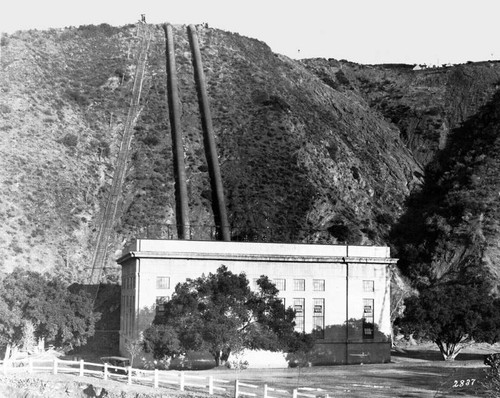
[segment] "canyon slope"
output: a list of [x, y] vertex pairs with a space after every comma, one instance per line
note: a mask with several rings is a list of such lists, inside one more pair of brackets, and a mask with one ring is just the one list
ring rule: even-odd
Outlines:
[[[294, 60], [272, 52], [266, 43], [202, 25], [197, 26], [230, 225], [233, 239], [272, 241], [363, 244], [391, 244], [395, 254], [410, 258], [408, 247], [421, 244], [402, 239], [410, 224], [434, 217], [430, 210], [421, 215], [411, 206], [431, 182], [449, 176], [460, 153], [478, 145], [477, 154], [487, 166], [496, 162], [497, 153], [492, 147], [483, 154], [482, 125], [487, 125], [491, 142], [495, 142], [495, 97], [500, 81], [500, 63], [486, 62], [417, 70], [410, 65], [361, 65], [342, 60], [327, 59]], [[108, 251], [105, 279], [113, 281], [119, 273], [114, 260], [126, 242], [136, 237], [174, 237], [176, 223], [172, 145], [166, 92], [165, 39], [161, 25], [111, 27], [105, 25], [19, 32], [1, 38], [0, 113], [0, 218], [0, 269], [6, 273], [16, 266], [57, 273], [71, 281], [87, 282], [106, 204], [109, 197], [130, 104], [141, 37], [149, 36], [148, 57], [139, 109], [128, 154], [124, 180]], [[175, 46], [189, 202], [189, 215], [193, 239], [210, 239], [214, 228], [213, 202], [205, 153], [190, 49], [185, 26], [174, 26]], [[407, 262], [402, 267], [407, 275], [418, 278], [410, 269], [430, 269], [432, 274], [441, 276], [454, 267], [443, 265], [453, 260], [454, 245], [420, 261], [417, 268]], [[488, 221], [488, 228], [475, 235], [484, 238], [478, 258], [493, 269], [498, 255], [498, 228]], [[489, 193], [496, 189], [496, 179], [488, 167], [476, 167], [473, 174], [480, 180], [487, 177]], [[470, 220], [495, 218], [499, 212], [495, 211], [473, 213]], [[478, 140], [464, 141], [453, 137], [473, 134]], [[460, 208], [453, 217], [464, 220]], [[445, 247], [436, 241], [445, 238], [436, 235], [435, 247]]]

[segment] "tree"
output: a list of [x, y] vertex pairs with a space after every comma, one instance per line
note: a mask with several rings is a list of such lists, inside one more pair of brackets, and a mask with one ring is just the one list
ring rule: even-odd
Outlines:
[[129, 354], [130, 356], [130, 366], [133, 367], [134, 365], [134, 360], [141, 352], [143, 348], [143, 343], [141, 339], [135, 339], [131, 340], [128, 340], [125, 344], [125, 348]]
[[92, 301], [90, 295], [82, 290], [75, 292], [70, 292], [65, 284], [56, 278], [34, 272], [17, 269], [0, 281], [0, 346], [17, 346], [22, 342], [23, 334], [23, 327], [28, 321], [33, 324], [35, 337], [68, 349], [85, 344], [88, 337], [93, 337], [95, 324], [101, 314], [94, 313]]
[[155, 359], [162, 359], [175, 357], [182, 353], [182, 351], [177, 334], [173, 327], [163, 324], [154, 324], [143, 332], [143, 348], [145, 352], [152, 352]]
[[[258, 291], [252, 292], [244, 272], [237, 275], [229, 271], [226, 266], [222, 266], [214, 273], [177, 285], [171, 301], [166, 304], [164, 314], [156, 317], [151, 328], [144, 332], [145, 348], [152, 350], [159, 346], [158, 354], [170, 355], [176, 351], [172, 332], [175, 332], [182, 351], [193, 350], [208, 350], [213, 356], [217, 366], [227, 361], [231, 352], [237, 352], [245, 348], [275, 350], [286, 349], [287, 344], [293, 336], [295, 312], [291, 309], [286, 310], [281, 300], [277, 297], [278, 289], [264, 275], [257, 280]], [[163, 346], [159, 340], [168, 343]]]
[[488, 286], [484, 283], [468, 283], [451, 282], [434, 285], [422, 290], [418, 296], [414, 295], [405, 300], [405, 310], [402, 318], [397, 319], [396, 324], [404, 334], [429, 339], [436, 343], [445, 360], [454, 360], [462, 349], [473, 342], [486, 342], [491, 344], [499, 340], [500, 334], [500, 300], [492, 298], [489, 294]]

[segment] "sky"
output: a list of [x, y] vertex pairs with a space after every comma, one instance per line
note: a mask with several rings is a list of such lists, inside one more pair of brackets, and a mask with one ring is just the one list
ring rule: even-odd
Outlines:
[[137, 22], [142, 14], [146, 14], [147, 23], [197, 24], [206, 22], [210, 26], [261, 40], [269, 45], [273, 51], [295, 59], [316, 57], [342, 59], [364, 64], [397, 63], [438, 65], [500, 59], [500, 0], [255, 0], [78, 0], [5, 0], [0, 7], [0, 32], [12, 33], [18, 30], [60, 28], [90, 24], [106, 23], [116, 26]]

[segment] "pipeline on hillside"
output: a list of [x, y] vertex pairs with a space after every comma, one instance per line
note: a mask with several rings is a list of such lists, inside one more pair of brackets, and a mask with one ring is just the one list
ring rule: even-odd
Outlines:
[[188, 28], [190, 45], [193, 58], [193, 65], [200, 109], [205, 149], [212, 191], [215, 200], [214, 213], [215, 223], [220, 229], [220, 235], [223, 241], [231, 241], [230, 228], [225, 203], [222, 181], [213, 131], [212, 121], [206, 88], [205, 79], [196, 29], [195, 25], [189, 25]]
[[189, 228], [188, 197], [187, 191], [186, 174], [184, 160], [184, 155], [182, 137], [182, 133], [180, 127], [180, 117], [178, 92], [177, 75], [175, 60], [175, 54], [172, 25], [168, 24], [163, 24], [166, 40], [166, 52], [167, 86], [168, 104], [172, 137], [174, 165], [175, 191], [177, 230], [178, 238], [184, 240], [190, 237]]
[[138, 51], [132, 96], [116, 162], [115, 169], [109, 195], [107, 199], [94, 250], [92, 262], [92, 269], [89, 279], [90, 284], [98, 284], [101, 278], [102, 272], [107, 262], [109, 245], [115, 222], [118, 207], [122, 194], [122, 189], [126, 172], [127, 161], [135, 124], [141, 112], [140, 101], [147, 61], [147, 57], [151, 38], [151, 32], [145, 24], [142, 29], [138, 29], [138, 35], [141, 39]]

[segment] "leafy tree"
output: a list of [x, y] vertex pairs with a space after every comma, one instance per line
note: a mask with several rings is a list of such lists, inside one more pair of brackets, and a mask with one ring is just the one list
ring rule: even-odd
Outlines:
[[436, 343], [445, 360], [454, 360], [462, 349], [473, 342], [486, 342], [492, 344], [500, 339], [500, 300], [492, 298], [489, 294], [488, 286], [484, 283], [461, 284], [456, 282], [451, 282], [432, 286], [421, 290], [419, 296], [411, 296], [405, 300], [405, 309], [403, 317], [396, 320], [396, 324], [405, 335], [412, 334], [416, 337], [429, 339]]
[[82, 290], [77, 292], [70, 292], [65, 284], [54, 278], [34, 272], [17, 269], [0, 281], [0, 345], [18, 346], [22, 341], [23, 335], [23, 327], [28, 321], [33, 324], [35, 337], [44, 339], [48, 342], [68, 349], [85, 344], [88, 338], [94, 334], [95, 323], [99, 318], [100, 314], [93, 312], [93, 304], [90, 296]]
[[180, 343], [176, 332], [173, 327], [163, 324], [154, 324], [143, 332], [143, 349], [147, 352], [152, 352], [155, 359], [159, 359], [175, 357], [182, 353]]
[[[286, 310], [277, 295], [279, 291], [264, 275], [257, 280], [258, 291], [252, 292], [244, 272], [237, 275], [229, 271], [226, 266], [222, 266], [214, 273], [177, 285], [172, 299], [166, 305], [164, 314], [155, 318], [153, 326], [144, 333], [145, 347], [153, 351], [157, 347], [156, 356], [170, 355], [177, 350], [172, 333], [174, 330], [182, 351], [206, 349], [212, 354], [217, 365], [227, 361], [231, 352], [237, 352], [244, 348], [276, 350], [286, 349], [287, 343], [294, 338], [294, 311], [290, 309]], [[163, 346], [162, 341], [168, 343]]]

